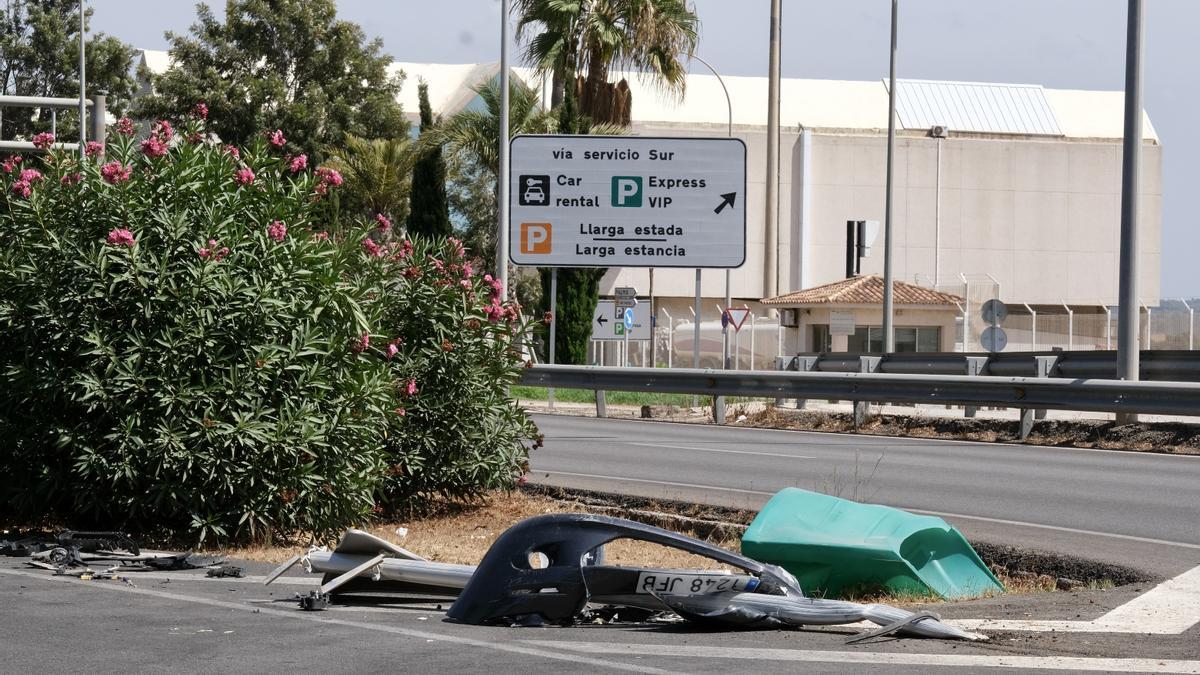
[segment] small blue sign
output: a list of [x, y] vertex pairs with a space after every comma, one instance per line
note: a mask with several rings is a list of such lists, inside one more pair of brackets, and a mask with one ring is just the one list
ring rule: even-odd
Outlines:
[[634, 327], [634, 312], [632, 308], [626, 308], [624, 312], [624, 324], [627, 330], [632, 330]]

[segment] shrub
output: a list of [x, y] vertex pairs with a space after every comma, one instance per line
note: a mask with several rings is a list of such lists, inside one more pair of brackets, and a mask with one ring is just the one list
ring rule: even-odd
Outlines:
[[525, 441], [537, 432], [505, 392], [522, 365], [515, 348], [528, 332], [515, 307], [499, 304], [488, 280], [475, 275], [457, 241], [397, 242], [383, 220], [341, 227], [330, 237], [341, 176], [332, 170], [301, 168], [279, 148], [273, 133], [241, 151], [206, 141], [201, 120], [193, 119], [181, 135], [165, 122], [139, 143], [121, 123], [105, 149], [89, 148], [89, 160], [56, 150], [41, 160], [5, 161], [0, 202], [0, 366], [8, 390], [0, 406], [0, 436], [8, 449], [0, 459], [0, 509], [24, 520], [49, 515], [107, 527], [164, 527], [193, 535], [243, 538], [299, 529], [325, 537], [387, 506], [399, 506], [433, 493], [458, 498], [512, 484], [527, 466]]

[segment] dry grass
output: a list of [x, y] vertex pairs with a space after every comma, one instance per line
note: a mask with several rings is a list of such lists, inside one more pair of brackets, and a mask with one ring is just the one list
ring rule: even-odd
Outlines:
[[[577, 512], [604, 513], [602, 510], [580, 503], [519, 492], [498, 492], [479, 504], [464, 505], [446, 504], [427, 517], [404, 522], [380, 524], [366, 528], [374, 535], [397, 544], [433, 561], [463, 564], [477, 564], [498, 536], [512, 525], [530, 516], [552, 513]], [[619, 540], [605, 546], [606, 564], [653, 567], [704, 569], [721, 569], [725, 566], [705, 558], [647, 542], [627, 540]], [[282, 562], [301, 550], [295, 547], [286, 547], [257, 545], [223, 550], [222, 554], [234, 558], [274, 563]], [[739, 546], [739, 540], [735, 538], [711, 542], [736, 553]], [[404, 538], [397, 535], [397, 528], [408, 528]]]

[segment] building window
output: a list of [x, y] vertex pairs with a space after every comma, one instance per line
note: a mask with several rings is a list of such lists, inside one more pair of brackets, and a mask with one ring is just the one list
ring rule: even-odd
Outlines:
[[[941, 342], [941, 327], [933, 326], [895, 327], [895, 351], [900, 353], [907, 352], [936, 352], [940, 350]], [[879, 353], [883, 351], [883, 334], [881, 326], [857, 326], [854, 334], [847, 337], [847, 349], [848, 353]], [[819, 352], [827, 352], [832, 350], [832, 336], [828, 324], [811, 324], [811, 350]]]

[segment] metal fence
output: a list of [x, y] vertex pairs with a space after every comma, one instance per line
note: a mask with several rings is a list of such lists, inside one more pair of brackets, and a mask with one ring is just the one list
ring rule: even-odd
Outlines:
[[[31, 108], [35, 109], [48, 108], [52, 110], [51, 132], [57, 134], [57, 109], [79, 109], [80, 99], [74, 98], [2, 95], [0, 99], [0, 117], [5, 108]], [[83, 99], [84, 108], [91, 109], [89, 138], [101, 143], [105, 142], [106, 107], [106, 96], [102, 91], [93, 95], [91, 99]], [[0, 150], [17, 151], [38, 151], [31, 141], [0, 141]], [[56, 143], [57, 146], [72, 150], [79, 150], [79, 143]], [[80, 120], [81, 126], [87, 122]]]

